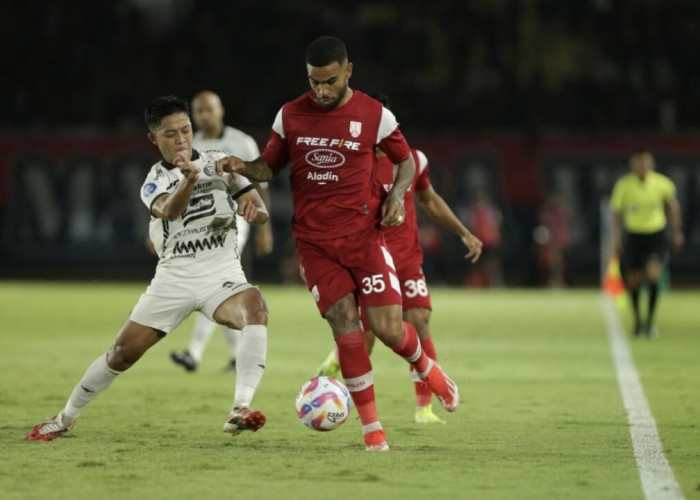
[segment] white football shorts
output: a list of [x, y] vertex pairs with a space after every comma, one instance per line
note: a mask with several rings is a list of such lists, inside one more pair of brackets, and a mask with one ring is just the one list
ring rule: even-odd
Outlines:
[[242, 271], [214, 277], [184, 277], [173, 273], [163, 272], [158, 272], [131, 312], [129, 319], [142, 325], [167, 333], [179, 326], [192, 312], [199, 311], [210, 320], [214, 322], [214, 313], [221, 304], [230, 297], [250, 288], [258, 288], [246, 281], [245, 276]]

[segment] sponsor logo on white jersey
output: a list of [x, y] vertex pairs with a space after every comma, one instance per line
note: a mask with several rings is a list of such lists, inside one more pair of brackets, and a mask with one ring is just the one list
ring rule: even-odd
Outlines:
[[177, 241], [173, 249], [173, 255], [176, 256], [182, 254], [195, 254], [199, 251], [215, 249], [216, 248], [224, 248], [227, 235], [223, 234], [210, 236], [205, 238], [186, 241]]
[[342, 166], [346, 160], [345, 156], [340, 152], [330, 149], [314, 149], [306, 154], [306, 160], [309, 165], [319, 168], [334, 168]]
[[354, 121], [350, 121], [349, 127], [349, 131], [352, 137], [355, 138], [359, 137], [361, 135], [362, 127], [362, 122]]
[[216, 211], [215, 203], [213, 194], [209, 193], [202, 196], [192, 198], [189, 203], [188, 207], [182, 215], [183, 226], [185, 227], [194, 221], [208, 216], [215, 215]]

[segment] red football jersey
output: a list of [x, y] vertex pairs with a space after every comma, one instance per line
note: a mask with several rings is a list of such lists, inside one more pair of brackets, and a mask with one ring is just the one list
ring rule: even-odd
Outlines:
[[380, 221], [379, 211], [380, 195], [375, 182], [375, 146], [379, 145], [393, 163], [398, 163], [409, 158], [410, 150], [393, 114], [378, 102], [360, 91], [354, 91], [348, 103], [332, 110], [326, 110], [317, 103], [313, 92], [309, 91], [293, 101], [286, 103], [277, 114], [266, 146], [261, 156], [273, 169], [281, 169], [290, 164], [290, 180], [294, 212], [292, 226], [294, 237], [311, 240], [338, 238], [372, 227]]
[[[402, 225], [394, 227], [384, 226], [383, 231], [388, 248], [398, 268], [400, 263], [404, 262], [408, 259], [419, 259], [422, 263], [422, 250], [420, 246], [415, 201], [415, 190], [426, 190], [430, 185], [427, 156], [419, 150], [411, 149], [416, 166], [415, 176], [411, 185], [407, 191], [404, 198], [405, 220]], [[377, 156], [377, 179], [382, 188], [382, 195], [384, 198], [393, 185], [396, 171], [396, 166], [386, 155]]]

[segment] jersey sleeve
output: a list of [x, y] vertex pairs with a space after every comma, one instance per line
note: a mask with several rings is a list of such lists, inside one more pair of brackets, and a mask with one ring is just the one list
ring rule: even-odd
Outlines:
[[611, 208], [614, 213], [622, 213], [624, 209], [624, 185], [623, 178], [617, 181], [614, 186], [611, 198]]
[[164, 194], [169, 194], [175, 191], [178, 181], [176, 180], [171, 182], [167, 177], [161, 166], [157, 166], [150, 171], [145, 180], [141, 188], [141, 198], [144, 203], [152, 214], [152, 206], [156, 199]]
[[405, 138], [398, 127], [398, 123], [393, 113], [386, 108], [382, 107], [382, 113], [378, 130], [377, 140], [376, 144], [380, 147], [393, 163], [397, 164], [407, 159], [410, 155], [410, 149]]
[[228, 178], [229, 188], [229, 192], [231, 196], [234, 200], [250, 190], [255, 189], [249, 179], [241, 175], [230, 176], [230, 174], [226, 174], [230, 177]]
[[676, 197], [676, 189], [675, 185], [671, 179], [667, 177], [664, 177], [664, 189], [663, 194], [665, 202], [669, 202]]
[[425, 154], [419, 150], [415, 150], [415, 157], [417, 158], [416, 165], [417, 174], [416, 189], [418, 191], [426, 190], [430, 187], [429, 170], [428, 160]]
[[285, 167], [289, 160], [289, 153], [287, 145], [287, 140], [284, 128], [283, 119], [284, 106], [278, 112], [275, 119], [266, 145], [263, 152], [260, 156], [273, 168], [278, 169]]

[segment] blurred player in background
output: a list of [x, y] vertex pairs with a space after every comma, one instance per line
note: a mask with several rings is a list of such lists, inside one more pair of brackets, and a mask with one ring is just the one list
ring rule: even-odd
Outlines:
[[[429, 327], [429, 322], [432, 309], [430, 295], [422, 269], [423, 252], [419, 242], [419, 233], [415, 202], [415, 198], [433, 220], [458, 235], [468, 250], [465, 257], [473, 263], [480, 258], [482, 243], [459, 220], [441, 196], [433, 189], [429, 178], [428, 159], [422, 151], [411, 149], [416, 167], [414, 178], [405, 195], [405, 222], [399, 226], [383, 226], [383, 233], [387, 247], [393, 259], [401, 286], [403, 315], [403, 320], [414, 326], [418, 334], [422, 349], [433, 361], [438, 359]], [[411, 373], [414, 383], [416, 395], [416, 406], [415, 419], [416, 423], [446, 423], [432, 411], [431, 401], [432, 391], [416, 374], [415, 368], [411, 367]], [[388, 193], [393, 185], [396, 167], [378, 147], [376, 151], [377, 165], [376, 178], [384, 194]], [[338, 350], [334, 349], [318, 370], [318, 374], [337, 378], [340, 374], [340, 367], [338, 363]], [[376, 337], [371, 330], [365, 329], [367, 349], [370, 354]], [[379, 94], [371, 96], [380, 101], [385, 108], [390, 109], [388, 96]]]
[[[641, 150], [632, 154], [630, 158], [631, 172], [619, 179], [614, 186], [611, 201], [611, 206], [613, 213], [613, 251], [621, 256], [621, 268], [625, 282], [630, 294], [634, 313], [634, 328], [633, 333], [636, 337], [644, 334], [651, 338], [655, 337], [659, 334], [653, 322], [658, 293], [658, 283], [664, 265], [668, 258], [668, 247], [665, 232], [667, 225], [666, 209], [668, 209], [672, 230], [672, 242], [675, 250], [680, 250], [684, 243], [681, 220], [681, 210], [677, 199], [675, 186], [669, 178], [655, 171], [655, 160], [649, 151]], [[641, 320], [639, 304], [640, 289], [644, 278], [648, 281], [649, 294], [648, 313], [646, 321]]]
[[[247, 430], [256, 431], [265, 424], [265, 415], [248, 408], [263, 374], [266, 362], [268, 310], [265, 301], [258, 288], [247, 282], [236, 249], [236, 213], [252, 224], [263, 224], [268, 218], [264, 203], [249, 181], [241, 176], [217, 175], [213, 164], [225, 154], [212, 152], [198, 152], [192, 148], [192, 129], [187, 102], [172, 96], [156, 98], [147, 108], [145, 114], [149, 140], [160, 150], [163, 160], [153, 165], [141, 189], [141, 199], [151, 212], [150, 237], [159, 258], [155, 276], [121, 328], [111, 349], [92, 363], [72, 393], [65, 406], [54, 418], [36, 426], [27, 436], [27, 440], [49, 441], [71, 429], [85, 406], [110, 385], [119, 374], [133, 366], [144, 353], [176, 327], [193, 312], [198, 311], [217, 323], [243, 331], [239, 354], [234, 400], [223, 430], [235, 434]], [[116, 418], [126, 418], [126, 410]]]
[[[225, 110], [218, 95], [210, 91], [201, 91], [192, 99], [192, 117], [197, 130], [194, 134], [193, 147], [200, 151], [215, 150], [239, 157], [245, 160], [252, 160], [259, 157], [260, 152], [254, 139], [243, 132], [224, 123]], [[184, 352], [171, 352], [171, 359], [189, 371], [194, 371], [201, 360], [205, 348], [218, 325], [200, 314], [196, 316], [194, 326], [188, 347]], [[255, 233], [255, 255], [269, 254], [273, 248], [273, 235], [270, 221], [257, 226]], [[237, 350], [241, 332], [221, 325], [222, 332], [229, 348], [230, 361], [226, 369], [235, 371]], [[239, 256], [242, 256], [250, 233], [250, 226], [242, 216], [236, 216], [237, 232], [237, 249]], [[266, 183], [253, 183], [267, 207], [269, 214], [270, 198]]]
[[[309, 289], [321, 313], [330, 325], [337, 345], [340, 368], [361, 420], [366, 451], [385, 451], [390, 449], [376, 410], [372, 369], [358, 310], [358, 297], [363, 305], [368, 324], [377, 337], [415, 368], [421, 380], [426, 382], [446, 410], [454, 411], [459, 403], [459, 393], [456, 385], [422, 349], [415, 328], [408, 323], [402, 323], [401, 290], [391, 257], [385, 245], [380, 225], [398, 226], [405, 220], [404, 196], [413, 181], [416, 163], [392, 113], [366, 94], [351, 89], [348, 84], [353, 68], [342, 40], [326, 35], [313, 41], [306, 50], [307, 75], [311, 90], [282, 107], [275, 118], [267, 145], [260, 158], [248, 163], [232, 156], [217, 162], [219, 171], [239, 173], [259, 181], [270, 181], [289, 164], [293, 207], [292, 227], [302, 268]], [[373, 182], [375, 171], [375, 148], [377, 144], [398, 169], [393, 184], [382, 203], [379, 186]]]

